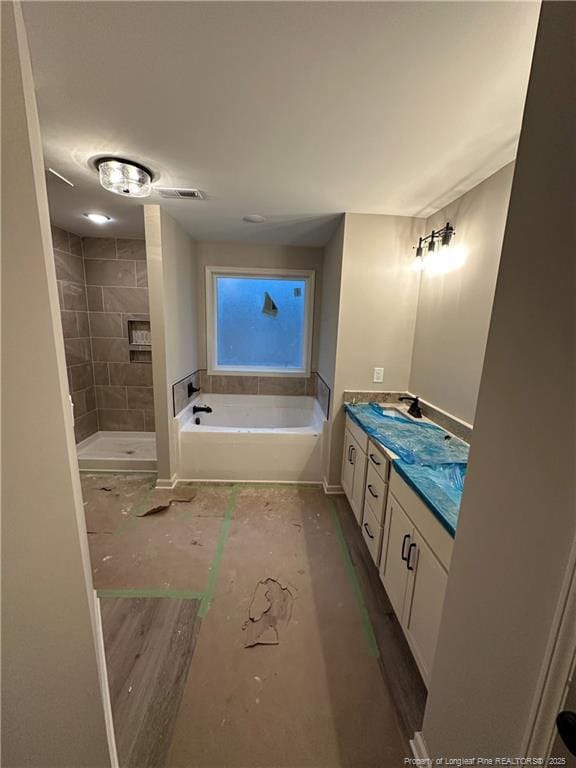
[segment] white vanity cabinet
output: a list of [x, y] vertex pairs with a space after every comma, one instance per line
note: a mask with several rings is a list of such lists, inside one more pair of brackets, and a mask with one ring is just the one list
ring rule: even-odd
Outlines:
[[352, 420], [347, 417], [345, 433], [341, 483], [357, 521], [361, 526], [363, 517], [364, 497], [367, 463], [367, 455], [368, 439], [366, 435]]
[[385, 520], [384, 538], [380, 567], [380, 577], [407, 639], [424, 680], [428, 684], [432, 667], [441, 617], [453, 543], [452, 538], [421, 500], [396, 472], [392, 470]]

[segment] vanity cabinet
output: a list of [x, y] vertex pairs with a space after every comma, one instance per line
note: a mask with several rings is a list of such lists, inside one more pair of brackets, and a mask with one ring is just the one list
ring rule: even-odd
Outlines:
[[[368, 443], [365, 434], [348, 418], [345, 432], [344, 449], [342, 463], [342, 470], [341, 483], [357, 521], [361, 526], [363, 517], [364, 496], [367, 462], [366, 448]], [[355, 427], [362, 435], [357, 434], [351, 427]]]
[[383, 548], [380, 567], [380, 577], [410, 646], [425, 683], [428, 684], [433, 663], [447, 582], [449, 564], [453, 543], [452, 539], [419, 498], [396, 473], [392, 471], [386, 512]]

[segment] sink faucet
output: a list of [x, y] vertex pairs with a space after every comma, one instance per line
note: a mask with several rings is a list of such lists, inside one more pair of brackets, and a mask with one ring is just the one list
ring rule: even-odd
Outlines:
[[422, 418], [422, 412], [419, 403], [419, 396], [414, 397], [408, 396], [402, 396], [398, 399], [401, 401], [410, 401], [411, 404], [408, 410], [408, 414], [418, 419]]
[[193, 406], [192, 410], [194, 415], [201, 412], [206, 413], [212, 413], [212, 408], [208, 406]]

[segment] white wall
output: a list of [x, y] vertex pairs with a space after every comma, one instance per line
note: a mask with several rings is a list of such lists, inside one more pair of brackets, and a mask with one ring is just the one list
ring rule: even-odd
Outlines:
[[316, 369], [318, 350], [318, 319], [320, 315], [320, 300], [322, 288], [322, 270], [323, 252], [322, 248], [221, 242], [198, 242], [196, 246], [198, 313], [199, 347], [199, 368], [206, 368], [207, 353], [206, 348], [206, 315], [205, 270], [206, 266], [244, 267], [285, 269], [315, 269], [315, 296], [314, 329], [312, 349], [312, 370]]
[[463, 266], [446, 273], [422, 272], [409, 389], [427, 401], [469, 423], [473, 423], [495, 289], [513, 172], [511, 163], [427, 220], [425, 233], [439, 229], [449, 221], [456, 229], [453, 247], [459, 249], [467, 257]]
[[[409, 382], [418, 290], [418, 276], [412, 269], [413, 253], [411, 248], [423, 228], [423, 220], [406, 217], [354, 214], [346, 214], [344, 221], [327, 248], [325, 259], [330, 276], [324, 293], [320, 343], [323, 348], [322, 367], [329, 378], [333, 367], [332, 400], [327, 454], [325, 458], [325, 484], [336, 488], [340, 482], [341, 458], [344, 427], [343, 390], [406, 390]], [[373, 367], [384, 367], [384, 380], [382, 384], [373, 384]]]
[[175, 434], [171, 427], [173, 411], [172, 398], [172, 385], [199, 368], [198, 299], [196, 256], [196, 244], [177, 222], [157, 205], [144, 206], [152, 337], [153, 345], [153, 371], [158, 473], [159, 482], [170, 481], [176, 470], [176, 455]]
[[2, 764], [8, 768], [59, 766], [102, 768], [111, 765], [106, 729], [104, 675], [103, 656], [97, 656], [98, 621], [93, 590], [67, 380], [38, 118], [25, 34], [20, 7], [4, 1], [1, 5], [2, 47], [2, 384], [1, 389], [2, 449]]
[[[576, 529], [574, 473], [575, 457], [575, 260], [576, 241], [573, 212], [574, 142], [576, 123], [572, 78], [566, 75], [573, 67], [573, 33], [576, 23], [576, 6], [572, 3], [543, 2], [517, 159], [476, 417], [476, 424], [423, 729], [430, 756], [522, 756], [526, 745], [539, 678]], [[545, 392], [554, 398], [546, 414], [538, 407]]]

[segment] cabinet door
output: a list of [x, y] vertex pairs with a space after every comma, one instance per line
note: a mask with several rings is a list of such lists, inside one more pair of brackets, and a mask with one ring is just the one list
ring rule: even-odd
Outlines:
[[354, 465], [352, 459], [352, 449], [354, 442], [348, 430], [345, 431], [344, 448], [342, 462], [341, 483], [344, 491], [350, 503], [351, 502], [353, 490], [354, 472]]
[[367, 456], [360, 448], [353, 437], [353, 444], [351, 453], [354, 466], [354, 472], [352, 494], [350, 501], [351, 506], [358, 522], [361, 526], [363, 517], [364, 499], [367, 464]]
[[406, 598], [403, 625], [417, 662], [426, 684], [429, 680], [435, 652], [447, 581], [447, 573], [430, 548], [415, 529], [409, 558], [410, 576]]
[[405, 559], [413, 536], [413, 525], [394, 497], [389, 492], [386, 513], [385, 541], [381, 559], [380, 576], [398, 619], [402, 621], [406, 590], [409, 573]]

